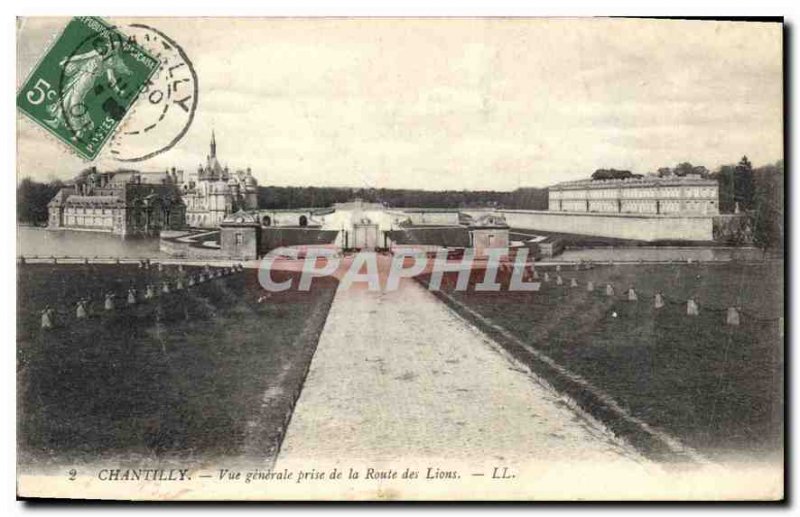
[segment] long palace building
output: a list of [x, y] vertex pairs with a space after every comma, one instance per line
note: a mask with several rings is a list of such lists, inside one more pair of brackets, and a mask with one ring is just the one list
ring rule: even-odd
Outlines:
[[716, 180], [703, 178], [698, 175], [679, 177], [662, 177], [649, 176], [638, 178], [599, 180], [582, 180], [559, 183], [549, 188], [548, 207], [550, 211], [571, 212], [681, 215], [686, 214], [704, 214], [711, 215], [719, 213], [719, 188]]

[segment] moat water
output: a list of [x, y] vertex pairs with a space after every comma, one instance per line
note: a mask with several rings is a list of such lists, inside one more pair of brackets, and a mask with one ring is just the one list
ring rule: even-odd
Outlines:
[[36, 256], [47, 257], [53, 256], [60, 257], [73, 257], [152, 258], [165, 256], [159, 249], [159, 238], [130, 238], [124, 239], [118, 236], [106, 233], [62, 230], [49, 230], [40, 227], [18, 226], [17, 231], [17, 246], [16, 255], [30, 257]]

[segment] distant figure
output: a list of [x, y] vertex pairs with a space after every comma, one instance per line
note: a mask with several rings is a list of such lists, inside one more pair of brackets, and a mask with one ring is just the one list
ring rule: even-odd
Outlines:
[[178, 272], [183, 273], [184, 270], [182, 264], [179, 264], [177, 270], [178, 268]]
[[556, 272], [560, 272], [561, 270], [561, 266], [559, 263], [556, 267]]
[[532, 276], [533, 280], [538, 280], [539, 278], [539, 276], [537, 270], [534, 268], [532, 268]]
[[160, 262], [158, 263], [157, 264], [157, 268], [159, 272], [162, 272], [164, 268], [162, 263]]
[[41, 312], [41, 328], [46, 329], [53, 328], [54, 318], [54, 313], [52, 309], [48, 306]]
[[194, 275], [189, 275], [188, 280], [188, 286], [191, 287], [195, 285], [195, 280]]
[[136, 292], [134, 288], [129, 288], [127, 295], [127, 303], [130, 305], [136, 304]]
[[570, 282], [570, 287], [578, 287], [577, 280], [573, 277]]
[[559, 275], [557, 275], [556, 280], [556, 284], [559, 285], [563, 285], [563, 280], [561, 276]]
[[170, 293], [170, 289], [169, 284], [168, 282], [163, 282], [162, 288], [162, 292], [166, 294]]
[[589, 281], [587, 282], [587, 286], [586, 288], [588, 292], [593, 292], [594, 290], [594, 285], [593, 281]]
[[687, 302], [687, 315], [692, 316], [698, 316], [699, 314], [699, 308], [697, 304], [692, 297]]
[[546, 272], [544, 274], [544, 282], [548, 282], [550, 281], [549, 274], [550, 273]]
[[176, 290], [182, 290], [184, 287], [183, 280], [180, 276], [177, 280], [176, 285]]
[[105, 297], [104, 308], [104, 309], [108, 311], [114, 309], [114, 299], [113, 301], [114, 296], [113, 293], [108, 292]]
[[610, 296], [608, 297], [614, 296], [615, 293], [614, 290], [613, 286], [611, 284], [607, 284], [606, 287], [605, 292], [606, 296]]
[[638, 297], [633, 287], [630, 287], [627, 294], [627, 300], [630, 301], [637, 301]]
[[155, 295], [152, 284], [147, 284], [145, 292], [145, 299], [150, 299], [154, 298]]
[[656, 293], [654, 299], [654, 307], [657, 309], [664, 307], [664, 303], [663, 298], [661, 293]]
[[84, 299], [82, 299], [77, 302], [76, 311], [76, 318], [79, 319], [83, 319], [87, 317], [86, 303]]

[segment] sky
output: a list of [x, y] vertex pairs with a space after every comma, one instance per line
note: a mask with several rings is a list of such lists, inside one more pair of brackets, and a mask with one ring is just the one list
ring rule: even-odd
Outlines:
[[[216, 134], [218, 158], [232, 169], [250, 167], [261, 185], [337, 186], [394, 188], [510, 190], [519, 187], [540, 187], [586, 177], [599, 168], [628, 169], [641, 174], [685, 161], [713, 169], [747, 155], [756, 166], [783, 159], [782, 28], [779, 24], [710, 21], [579, 19], [360, 19], [158, 18], [134, 20], [157, 28], [181, 45], [198, 73], [199, 95], [196, 116], [183, 139], [172, 149], [135, 166], [143, 170], [194, 169], [205, 160], [212, 128]], [[18, 178], [69, 179], [91, 164], [105, 170], [129, 165], [114, 160], [106, 149], [93, 163], [82, 160], [17, 111]], [[17, 88], [67, 22], [67, 18], [28, 18], [17, 21]], [[122, 26], [133, 21], [118, 18], [109, 21]]]

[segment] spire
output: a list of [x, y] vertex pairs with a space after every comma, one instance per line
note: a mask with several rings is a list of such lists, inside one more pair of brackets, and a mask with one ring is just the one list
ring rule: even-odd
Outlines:
[[210, 156], [211, 158], [216, 157], [216, 143], [214, 130], [212, 128], [212, 134], [210, 146]]

